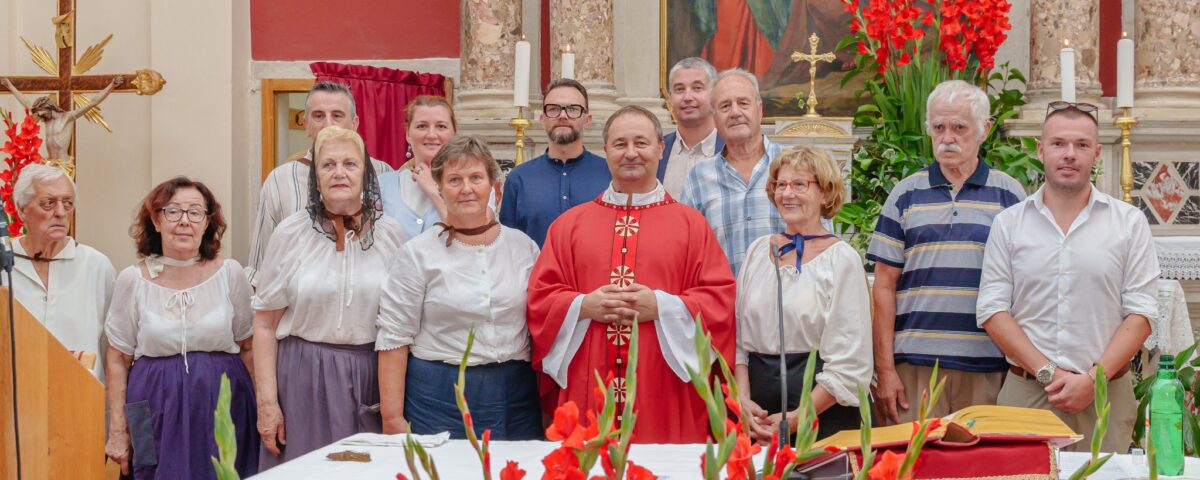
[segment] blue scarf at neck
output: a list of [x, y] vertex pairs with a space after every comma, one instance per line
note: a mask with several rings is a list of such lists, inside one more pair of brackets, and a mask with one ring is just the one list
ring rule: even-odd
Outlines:
[[806, 235], [798, 234], [792, 235], [782, 232], [783, 236], [789, 239], [791, 243], [780, 246], [778, 254], [780, 258], [793, 250], [796, 252], [796, 257], [795, 266], [797, 271], [801, 271], [801, 263], [805, 247], [805, 242], [808, 240], [831, 237], [837, 237], [831, 233], [824, 234]]

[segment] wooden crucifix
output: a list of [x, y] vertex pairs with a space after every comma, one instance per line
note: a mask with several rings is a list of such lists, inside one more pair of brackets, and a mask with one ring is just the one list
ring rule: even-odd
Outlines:
[[[46, 163], [62, 168], [74, 177], [74, 122], [80, 115], [110, 131], [97, 106], [110, 92], [134, 92], [140, 95], [152, 95], [160, 91], [166, 82], [159, 73], [151, 69], [139, 70], [133, 74], [91, 75], [85, 74], [101, 60], [105, 45], [112, 39], [112, 35], [90, 47], [77, 60], [75, 56], [75, 0], [58, 0], [57, 16], [51, 19], [56, 28], [55, 39], [58, 54], [56, 61], [47, 50], [22, 38], [36, 65], [50, 76], [14, 76], [5, 78], [0, 84], [0, 93], [11, 93], [17, 95], [23, 106], [42, 113], [43, 131], [48, 153]], [[30, 104], [19, 92], [53, 92], [57, 94], [57, 105], [46, 96]], [[81, 93], [101, 91], [101, 96], [93, 101]]]
[[815, 93], [815, 85], [817, 66], [818, 62], [832, 62], [836, 60], [836, 56], [833, 52], [829, 52], [822, 54], [818, 54], [817, 51], [820, 40], [815, 32], [809, 37], [810, 51], [812, 53], [793, 52], [790, 58], [792, 62], [810, 62], [810, 68], [809, 70], [810, 76], [809, 94], [805, 103], [807, 111], [803, 117], [817, 117], [821, 116], [816, 112], [817, 99]]

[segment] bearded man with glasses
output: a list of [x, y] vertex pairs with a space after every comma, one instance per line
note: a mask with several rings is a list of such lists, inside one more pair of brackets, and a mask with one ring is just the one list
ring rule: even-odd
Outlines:
[[611, 177], [605, 159], [585, 150], [582, 134], [583, 130], [591, 121], [587, 92], [583, 85], [572, 79], [558, 79], [548, 85], [543, 96], [543, 110], [540, 118], [548, 136], [548, 146], [545, 153], [514, 168], [507, 176], [504, 186], [499, 220], [503, 225], [523, 231], [541, 247], [545, 241], [550, 224], [571, 207], [593, 200], [608, 187]]

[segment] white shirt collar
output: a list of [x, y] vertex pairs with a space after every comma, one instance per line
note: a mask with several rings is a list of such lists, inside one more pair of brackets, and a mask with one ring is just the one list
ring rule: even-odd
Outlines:
[[687, 150], [693, 150], [698, 147], [701, 154], [705, 157], [710, 157], [715, 155], [717, 132], [716, 128], [713, 128], [709, 135], [703, 139], [697, 145], [689, 146], [685, 143], [683, 137], [677, 131], [676, 152]]
[[[56, 260], [73, 259], [76, 255], [76, 243], [74, 239], [68, 236], [65, 240], [65, 246], [52, 258]], [[13, 238], [13, 245], [12, 245], [14, 253], [25, 255], [28, 255], [23, 245], [20, 240], [24, 236]]]
[[[642, 206], [663, 201], [665, 200], [666, 192], [661, 182], [658, 182], [655, 188], [649, 192], [643, 193], [633, 193], [632, 206]], [[625, 206], [629, 200], [629, 194], [616, 191], [610, 181], [610, 184], [603, 194], [602, 201], [614, 205]]]
[[[1090, 192], [1088, 203], [1085, 207], [1083, 211], [1090, 211], [1097, 202], [1108, 205], [1111, 197], [1097, 189], [1094, 184], [1089, 184]], [[1046, 186], [1044, 183], [1034, 194], [1029, 196], [1028, 200], [1033, 207], [1040, 211], [1048, 211], [1048, 208], [1044, 202], [1044, 195]]]

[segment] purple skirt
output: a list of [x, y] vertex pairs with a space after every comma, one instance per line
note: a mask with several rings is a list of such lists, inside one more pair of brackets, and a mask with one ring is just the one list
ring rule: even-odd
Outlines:
[[[228, 375], [232, 393], [230, 412], [236, 431], [237, 447], [236, 470], [244, 477], [257, 473], [259, 440], [256, 423], [256, 404], [253, 384], [243, 362], [237, 354], [217, 352], [188, 352], [188, 372], [186, 373], [182, 356], [158, 357], [143, 356], [134, 362], [127, 381], [126, 412], [147, 412], [149, 418], [127, 418], [136, 447], [139, 443], [145, 448], [134, 452], [134, 459], [156, 458], [156, 465], [133, 465], [133, 478], [140, 480], [157, 479], [216, 479], [210, 457], [220, 456], [214, 437], [214, 415], [220, 388], [220, 380], [223, 373]], [[155, 452], [145, 452], [152, 444]]]
[[260, 448], [259, 467], [263, 471], [349, 436], [363, 432], [380, 433], [382, 425], [380, 414], [369, 407], [379, 403], [377, 359], [373, 343], [360, 345], [339, 345], [308, 341], [293, 335], [279, 341], [277, 353], [277, 377], [278, 401], [283, 414], [286, 440], [280, 456], [273, 455], [264, 448]]

